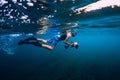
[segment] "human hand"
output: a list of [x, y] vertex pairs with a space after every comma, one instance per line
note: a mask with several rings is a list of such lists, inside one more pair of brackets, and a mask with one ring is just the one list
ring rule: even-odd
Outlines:
[[71, 47], [76, 47], [74, 48], [78, 49], [78, 43], [76, 42], [72, 42], [71, 45]]

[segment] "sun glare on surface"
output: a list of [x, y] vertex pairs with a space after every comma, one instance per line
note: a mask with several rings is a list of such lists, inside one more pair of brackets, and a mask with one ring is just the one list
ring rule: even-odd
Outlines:
[[94, 3], [90, 4], [80, 8], [79, 8], [74, 11], [78, 13], [76, 14], [80, 14], [82, 12], [86, 12], [84, 13], [89, 12], [95, 10], [96, 10], [108, 7], [114, 8], [115, 6], [120, 7], [120, 0], [101, 0], [99, 1], [98, 1]]

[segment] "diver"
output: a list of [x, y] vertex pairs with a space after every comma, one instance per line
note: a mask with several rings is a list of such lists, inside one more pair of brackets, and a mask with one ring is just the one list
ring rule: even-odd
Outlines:
[[[74, 37], [75, 37], [76, 33], [76, 32], [69, 31], [65, 31], [65, 32], [58, 34], [54, 36], [50, 39], [46, 40], [45, 39], [37, 38], [33, 36], [28, 38], [24, 40], [20, 40], [18, 43], [18, 45], [26, 44], [30, 44], [41, 47], [51, 50], [53, 50], [59, 41], [64, 41], [66, 50], [68, 48], [70, 47], [68, 46], [75, 47], [77, 50], [78, 48], [79, 47], [77, 42], [68, 42], [69, 38]], [[40, 43], [41, 42], [43, 43]]]

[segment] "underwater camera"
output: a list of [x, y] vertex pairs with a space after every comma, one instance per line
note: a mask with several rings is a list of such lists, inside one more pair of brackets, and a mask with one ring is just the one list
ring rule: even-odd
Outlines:
[[[72, 42], [72, 43], [71, 47], [75, 47], [77, 50], [79, 47], [79, 46], [77, 42]], [[65, 45], [65, 47], [64, 45], [65, 49], [68, 49], [70, 45]]]

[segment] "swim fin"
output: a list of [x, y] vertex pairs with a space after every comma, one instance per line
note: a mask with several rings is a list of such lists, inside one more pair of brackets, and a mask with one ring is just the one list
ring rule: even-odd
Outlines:
[[21, 45], [25, 43], [25, 41], [24, 40], [20, 40], [18, 43], [18, 45]]
[[18, 45], [23, 45], [21, 44], [29, 43], [30, 40], [37, 40], [36, 37], [32, 36], [24, 40], [20, 40], [18, 43]]
[[33, 36], [30, 37], [24, 40], [25, 41], [33, 40], [37, 40], [37, 38]]

